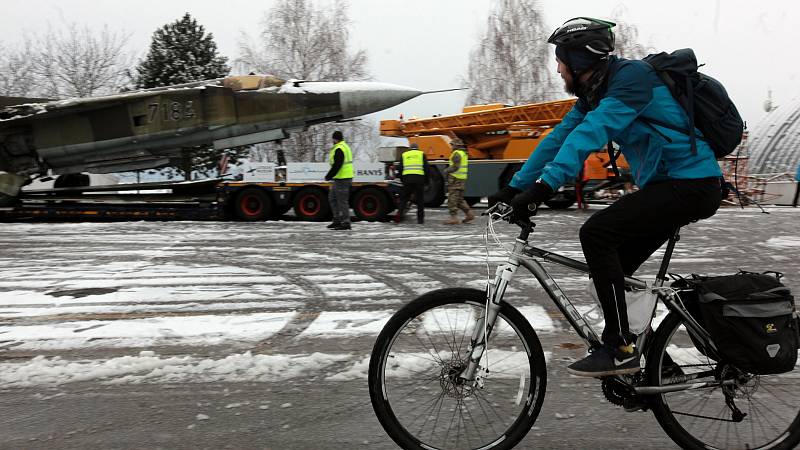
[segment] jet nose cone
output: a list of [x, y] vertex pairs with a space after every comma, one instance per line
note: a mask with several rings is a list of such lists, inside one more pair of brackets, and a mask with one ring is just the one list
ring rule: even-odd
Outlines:
[[340, 93], [340, 105], [344, 118], [350, 118], [383, 110], [392, 107], [421, 95], [422, 91], [403, 86], [377, 82], [302, 82], [302, 89], [310, 93], [336, 92]]

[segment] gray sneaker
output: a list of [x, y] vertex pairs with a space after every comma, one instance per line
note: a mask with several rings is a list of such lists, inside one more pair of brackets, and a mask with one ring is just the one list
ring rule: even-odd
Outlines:
[[586, 357], [568, 366], [567, 370], [571, 375], [596, 378], [615, 375], [632, 374], [640, 371], [640, 354], [636, 348], [633, 353], [625, 353], [609, 346], [603, 345], [593, 351]]

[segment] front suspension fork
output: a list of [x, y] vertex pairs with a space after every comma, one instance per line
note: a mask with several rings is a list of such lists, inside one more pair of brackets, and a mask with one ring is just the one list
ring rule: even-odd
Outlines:
[[519, 260], [516, 255], [522, 250], [524, 243], [518, 240], [510, 257], [506, 263], [498, 266], [494, 280], [488, 283], [486, 292], [488, 303], [485, 315], [477, 320], [467, 352], [467, 367], [458, 375], [462, 381], [481, 383], [480, 379], [477, 375], [480, 362], [486, 349], [486, 343], [495, 325], [501, 306], [502, 299], [508, 285], [519, 266]]

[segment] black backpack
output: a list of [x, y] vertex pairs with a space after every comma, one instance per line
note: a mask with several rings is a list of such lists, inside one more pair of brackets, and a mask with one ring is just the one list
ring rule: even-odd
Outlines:
[[654, 68], [674, 97], [687, 113], [689, 120], [689, 130], [683, 129], [655, 119], [639, 117], [645, 121], [689, 135], [693, 154], [696, 154], [695, 126], [702, 132], [704, 140], [709, 144], [718, 159], [732, 153], [741, 142], [744, 129], [744, 123], [723, 85], [715, 79], [698, 71], [697, 60], [693, 50], [687, 48], [668, 53], [664, 52], [649, 55], [642, 59]]

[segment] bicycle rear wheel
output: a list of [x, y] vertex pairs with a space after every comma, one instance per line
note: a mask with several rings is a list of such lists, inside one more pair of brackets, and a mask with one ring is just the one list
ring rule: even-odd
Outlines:
[[[800, 370], [796, 367], [794, 371], [778, 375], [754, 375], [740, 372], [735, 367], [717, 363], [697, 348], [678, 315], [670, 313], [659, 326], [648, 354], [646, 372], [651, 386], [667, 386], [671, 384], [698, 383], [726, 380], [732, 385], [678, 391], [652, 396], [654, 415], [666, 433], [683, 449], [770, 449], [780, 450], [794, 448], [800, 441]], [[725, 403], [732, 398], [735, 409]]]
[[414, 300], [395, 314], [380, 333], [372, 353], [369, 370], [369, 387], [373, 408], [384, 429], [395, 442], [406, 449], [510, 449], [526, 435], [538, 416], [544, 397], [546, 382], [545, 359], [538, 338], [528, 322], [515, 308], [503, 302], [494, 330], [489, 337], [488, 350], [480, 366], [489, 370], [483, 374], [484, 385], [475, 387], [458, 381], [455, 376], [465, 367], [472, 334], [477, 322], [485, 314], [485, 293], [474, 289], [444, 289], [428, 293]]

